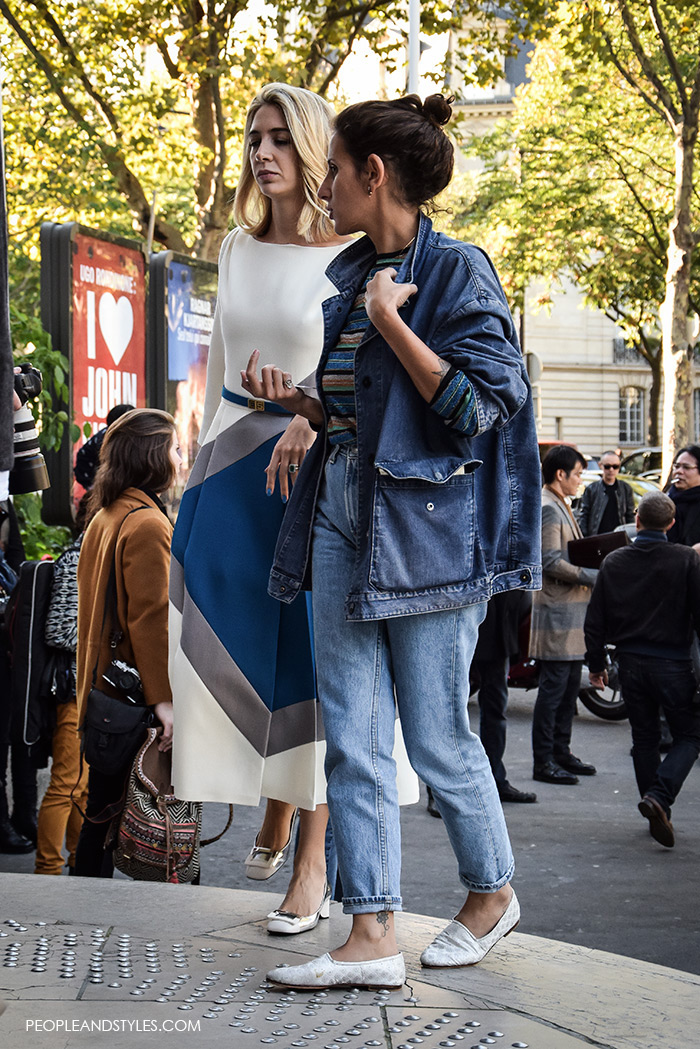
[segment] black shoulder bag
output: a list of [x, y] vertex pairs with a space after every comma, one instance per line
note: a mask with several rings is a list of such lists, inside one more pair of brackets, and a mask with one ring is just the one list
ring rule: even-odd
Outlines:
[[[107, 776], [128, 771], [136, 753], [146, 739], [147, 730], [154, 720], [152, 712], [146, 704], [141, 691], [139, 673], [120, 660], [113, 659], [108, 672], [110, 676], [102, 675], [119, 695], [109, 695], [95, 687], [100, 653], [99, 649], [93, 671], [91, 689], [88, 696], [86, 712], [82, 727], [82, 755], [90, 767]], [[110, 644], [116, 658], [116, 651], [124, 636], [119, 627], [116, 594], [116, 542], [107, 588], [100, 637], [100, 648], [108, 613], [112, 621]], [[141, 506], [133, 509], [123, 518], [122, 525], [130, 514], [147, 507]]]

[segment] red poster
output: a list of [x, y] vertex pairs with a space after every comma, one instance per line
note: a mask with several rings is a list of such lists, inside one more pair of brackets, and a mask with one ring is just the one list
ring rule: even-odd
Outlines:
[[144, 257], [140, 251], [78, 232], [75, 236], [72, 271], [73, 332], [72, 359], [73, 405], [76, 422], [82, 430], [85, 423], [90, 423], [93, 433], [104, 427], [107, 414], [117, 404], [128, 403], [138, 407], [146, 406], [145, 279]]

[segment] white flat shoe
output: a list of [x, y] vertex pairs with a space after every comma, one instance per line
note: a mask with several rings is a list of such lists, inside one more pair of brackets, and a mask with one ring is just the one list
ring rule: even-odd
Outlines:
[[460, 922], [453, 920], [448, 925], [423, 952], [420, 960], [423, 967], [460, 967], [474, 965], [481, 961], [496, 943], [515, 929], [520, 919], [520, 906], [514, 891], [509, 904], [496, 926], [489, 933], [478, 939]]
[[323, 900], [318, 910], [309, 916], [301, 916], [294, 913], [280, 910], [275, 910], [268, 915], [267, 931], [273, 934], [292, 935], [309, 931], [316, 927], [320, 919], [328, 919], [330, 912], [330, 901], [331, 893], [330, 886], [326, 884]]
[[354, 962], [336, 961], [327, 953], [304, 964], [295, 966], [279, 966], [267, 973], [267, 980], [283, 986], [304, 989], [319, 989], [344, 986], [371, 989], [379, 988], [392, 989], [400, 988], [405, 983], [405, 966], [402, 954], [368, 961]]
[[298, 810], [295, 810], [291, 823], [288, 843], [280, 850], [273, 850], [257, 845], [257, 840], [244, 862], [246, 869], [246, 878], [253, 880], [268, 880], [281, 869], [285, 862], [292, 842], [296, 818]]

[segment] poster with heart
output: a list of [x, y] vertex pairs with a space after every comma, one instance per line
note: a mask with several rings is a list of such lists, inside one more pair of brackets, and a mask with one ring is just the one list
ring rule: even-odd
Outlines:
[[[138, 408], [146, 405], [146, 297], [144, 256], [135, 242], [133, 249], [122, 242], [76, 233], [73, 244], [72, 269], [72, 363], [73, 405], [75, 420], [83, 435], [73, 451], [89, 436], [104, 428], [109, 410], [119, 404], [130, 404]], [[90, 426], [90, 433], [85, 436], [86, 424]]]

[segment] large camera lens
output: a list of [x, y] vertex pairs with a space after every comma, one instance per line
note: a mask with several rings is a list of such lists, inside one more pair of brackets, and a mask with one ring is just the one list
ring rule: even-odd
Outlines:
[[34, 419], [30, 409], [25, 406], [14, 411], [14, 460], [9, 479], [9, 490], [11, 494], [24, 494], [44, 490], [51, 486], [45, 460], [39, 449], [39, 440]]
[[120, 689], [127, 692], [139, 687], [140, 683], [139, 680], [135, 674], [129, 670], [120, 670], [114, 674], [114, 684]]

